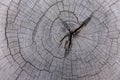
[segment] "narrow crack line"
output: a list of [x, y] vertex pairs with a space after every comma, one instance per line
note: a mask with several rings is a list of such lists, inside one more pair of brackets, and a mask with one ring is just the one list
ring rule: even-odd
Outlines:
[[42, 44], [45, 50], [50, 53], [53, 57], [60, 59], [64, 59], [63, 58], [62, 56], [61, 58], [53, 55], [53, 53], [46, 48], [43, 42], [43, 40], [41, 40], [42, 42]]
[[69, 53], [71, 49], [72, 45], [71, 46], [72, 42], [72, 34], [70, 33], [68, 40], [67, 42], [66, 40], [65, 47], [65, 51], [64, 58], [66, 58], [66, 57]]
[[59, 48], [61, 46], [64, 39], [70, 35], [68, 34], [66, 35], [60, 40], [60, 43]]
[[71, 32], [71, 31], [67, 23], [60, 18], [59, 18], [66, 29], [70, 32]]
[[71, 33], [74, 34], [80, 30], [82, 28], [88, 24], [91, 19], [93, 15], [93, 12], [88, 18], [84, 20], [82, 24]]

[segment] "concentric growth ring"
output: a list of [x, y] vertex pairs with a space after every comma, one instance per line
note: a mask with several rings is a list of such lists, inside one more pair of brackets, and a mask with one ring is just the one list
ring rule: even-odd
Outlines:
[[[117, 70], [119, 71], [118, 66], [117, 60], [119, 56], [119, 32], [118, 21], [117, 15], [114, 11], [114, 5], [118, 2], [111, 1], [107, 7], [107, 1], [93, 0], [20, 0], [19, 2], [12, 0], [9, 6], [7, 11], [5, 31], [5, 36], [7, 43], [7, 48], [9, 52], [8, 56], [12, 57], [7, 59], [13, 59], [17, 65], [19, 71], [17, 77], [11, 78], [11, 80], [26, 80], [29, 75], [31, 80], [111, 80], [118, 75]], [[90, 18], [89, 22], [85, 23], [87, 19]], [[25, 79], [22, 79], [21, 76], [25, 76]], [[92, 13], [92, 17], [90, 17]], [[27, 76], [23, 75], [26, 74]], [[116, 75], [113, 74], [116, 73]]]

